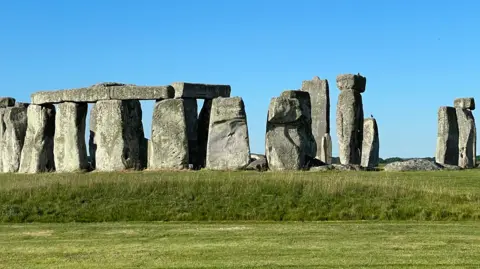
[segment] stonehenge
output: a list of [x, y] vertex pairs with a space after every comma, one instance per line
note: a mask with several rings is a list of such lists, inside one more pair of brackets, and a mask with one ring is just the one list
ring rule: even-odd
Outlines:
[[379, 136], [377, 123], [374, 118], [368, 118], [364, 120], [363, 127], [363, 134], [362, 151], [361, 166], [367, 168], [375, 168], [379, 163]]
[[12, 106], [5, 108], [3, 116], [3, 127], [4, 129], [2, 147], [2, 164], [4, 173], [9, 173], [18, 172], [20, 166], [21, 156], [27, 130], [27, 106]]

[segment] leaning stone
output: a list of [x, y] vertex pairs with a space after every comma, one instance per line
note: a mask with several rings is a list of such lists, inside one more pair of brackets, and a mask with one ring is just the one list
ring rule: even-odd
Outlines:
[[471, 110], [465, 109], [456, 108], [456, 113], [458, 125], [459, 134], [458, 145], [459, 153], [458, 166], [465, 168], [474, 168], [476, 165], [476, 131], [475, 120], [473, 114]]
[[368, 118], [364, 120], [363, 131], [362, 153], [361, 166], [367, 168], [373, 168], [379, 165], [379, 138], [377, 122], [374, 118]]
[[99, 171], [119, 171], [128, 169], [143, 170], [141, 158], [141, 144], [144, 138], [141, 106], [139, 100], [124, 101], [116, 100], [98, 101], [94, 106], [91, 113], [90, 152], [92, 156], [93, 166]]
[[438, 126], [437, 139], [436, 152], [435, 159], [437, 163], [443, 164], [458, 165], [459, 151], [459, 133], [457, 120], [456, 109], [452, 107], [440, 107], [438, 113]]
[[21, 107], [9, 107], [4, 110], [3, 123], [5, 128], [4, 130], [3, 141], [4, 141], [2, 150], [3, 152], [3, 172], [7, 173], [18, 172], [20, 164], [21, 156], [22, 149], [24, 145], [26, 132], [27, 128], [27, 108]]
[[54, 155], [54, 150], [55, 118], [55, 107], [52, 105], [30, 105], [27, 110], [27, 129], [23, 147], [22, 150], [19, 171], [21, 173], [32, 173], [49, 172], [55, 170]]
[[184, 98], [207, 99], [211, 99], [219, 97], [230, 97], [231, 89], [230, 85], [221, 85], [203, 84], [180, 82], [175, 82], [171, 84], [175, 90], [175, 98]]
[[364, 93], [366, 86], [366, 78], [360, 75], [361, 74], [354, 75], [356, 74], [341, 74], [343, 75], [338, 75], [336, 79], [337, 84], [337, 88], [342, 91], [345, 90], [354, 90], [360, 93]]
[[2, 108], [11, 107], [15, 105], [15, 99], [10, 97], [0, 97], [0, 108]]
[[151, 144], [150, 165], [149, 169], [155, 170], [158, 169], [184, 169], [188, 168], [189, 160], [187, 128], [185, 118], [185, 104], [183, 99], [170, 99], [156, 102], [153, 113], [152, 125]]
[[85, 170], [89, 168], [85, 138], [85, 132], [86, 118], [88, 107], [88, 103], [76, 103], [66, 102], [58, 105], [57, 109], [55, 125], [54, 148], [55, 164], [57, 172], [73, 172]]
[[385, 171], [433, 171], [440, 170], [442, 167], [434, 162], [424, 159], [411, 159], [411, 160], [395, 162], [386, 165], [384, 168]]
[[471, 98], [461, 98], [455, 99], [454, 103], [454, 107], [457, 108], [464, 109], [475, 110], [475, 101], [473, 97], [469, 97]]
[[339, 145], [339, 156], [342, 164], [361, 164], [363, 132], [363, 118], [364, 114], [363, 111], [362, 98], [361, 94], [353, 90], [349, 89], [350, 90], [342, 90], [338, 99], [336, 117], [336, 128]]
[[249, 164], [250, 158], [250, 151], [247, 121], [243, 100], [239, 97], [233, 97], [231, 98], [219, 98], [213, 99], [210, 121], [207, 148], [206, 168], [214, 170], [236, 170], [245, 168]]
[[212, 104], [212, 100], [204, 100], [204, 102], [198, 118], [198, 157], [197, 159], [198, 167], [201, 168], [205, 167], [206, 163], [207, 146], [208, 140], [208, 136], [210, 121], [210, 116]]
[[197, 161], [198, 153], [198, 108], [196, 99], [184, 99], [185, 122], [186, 122], [188, 142], [189, 154], [189, 163], [194, 167], [198, 167], [198, 159]]
[[[317, 152], [316, 157], [326, 163], [331, 163], [331, 150], [327, 153], [329, 146], [331, 149], [331, 139], [329, 144], [321, 144], [325, 142], [329, 143], [323, 139], [330, 137], [330, 108], [329, 85], [327, 80], [322, 80], [317, 76], [311, 80], [303, 81], [302, 86], [302, 91], [306, 91], [310, 94], [311, 106], [312, 132], [316, 142], [317, 148]], [[328, 158], [330, 155], [330, 161]]]

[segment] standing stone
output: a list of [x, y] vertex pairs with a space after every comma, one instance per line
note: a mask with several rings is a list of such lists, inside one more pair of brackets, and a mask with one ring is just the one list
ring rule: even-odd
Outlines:
[[459, 131], [458, 127], [456, 109], [452, 107], [440, 107], [438, 113], [438, 123], [437, 142], [435, 159], [437, 163], [442, 164], [454, 165], [458, 165], [459, 155]]
[[363, 132], [363, 120], [364, 114], [361, 93], [365, 91], [366, 82], [366, 78], [359, 75], [345, 74], [337, 76], [337, 86], [341, 92], [338, 99], [336, 117], [337, 136], [340, 150], [339, 151], [339, 155], [341, 164], [361, 164]]
[[153, 112], [151, 141], [150, 165], [149, 169], [183, 169], [188, 168], [189, 160], [188, 138], [185, 113], [185, 104], [183, 99], [170, 99], [166, 100], [163, 100], [156, 103]]
[[377, 122], [374, 118], [368, 118], [364, 120], [363, 132], [362, 151], [361, 167], [374, 168], [378, 166], [379, 162], [379, 138]]
[[199, 169], [206, 166], [206, 159], [207, 151], [208, 137], [210, 121], [210, 116], [212, 105], [212, 100], [207, 98], [204, 102], [198, 118], [198, 157], [197, 161]]
[[206, 168], [216, 170], [232, 170], [243, 169], [249, 164], [250, 158], [250, 150], [246, 115], [243, 100], [239, 97], [231, 98], [219, 98], [213, 99], [210, 120], [207, 151]]
[[30, 105], [27, 109], [27, 129], [21, 156], [19, 171], [21, 173], [32, 173], [47, 172], [55, 170], [54, 155], [53, 148], [55, 129], [55, 107], [52, 105]]
[[311, 116], [305, 114], [305, 109], [301, 107], [304, 105], [298, 98], [289, 98], [285, 95], [277, 98], [272, 98], [269, 107], [267, 119], [266, 144], [266, 156], [270, 170], [297, 170], [305, 168], [308, 153], [311, 153], [311, 142], [309, 138], [314, 135], [311, 134], [310, 119]]
[[80, 171], [88, 169], [88, 164], [87, 151], [85, 141], [85, 130], [86, 118], [88, 107], [88, 103], [74, 103], [68, 102], [59, 104], [57, 107], [55, 126], [54, 147], [55, 164], [57, 172], [71, 172]]
[[9, 107], [5, 109], [3, 118], [4, 130], [4, 141], [2, 150], [3, 152], [3, 172], [8, 173], [14, 172], [18, 172], [20, 164], [21, 154], [24, 144], [27, 127], [27, 107]]
[[325, 163], [331, 163], [331, 148], [330, 125], [330, 108], [329, 85], [327, 80], [322, 80], [317, 76], [311, 80], [303, 81], [302, 86], [302, 91], [306, 91], [310, 94], [311, 104], [312, 132], [316, 142], [317, 148], [317, 153], [315, 157]]
[[476, 165], [476, 129], [474, 117], [471, 110], [466, 109], [456, 108], [456, 113], [458, 124], [459, 137], [458, 142], [459, 155], [458, 166], [465, 168], [474, 168]]
[[90, 132], [90, 153], [92, 157], [92, 166], [99, 171], [117, 171], [129, 169], [142, 170], [141, 149], [141, 144], [144, 139], [144, 134], [142, 120], [142, 114], [140, 102], [136, 100], [123, 101], [117, 100], [98, 101], [94, 106], [91, 113]]
[[5, 112], [5, 108], [10, 107], [15, 105], [15, 99], [10, 97], [0, 97], [0, 173], [3, 172], [3, 155], [4, 149], [3, 149], [5, 140], [4, 142], [5, 124], [3, 119]]
[[198, 155], [198, 108], [196, 99], [183, 99], [184, 101], [185, 120], [186, 124], [188, 141], [189, 155], [189, 163], [195, 167], [199, 166], [198, 165], [197, 157]]

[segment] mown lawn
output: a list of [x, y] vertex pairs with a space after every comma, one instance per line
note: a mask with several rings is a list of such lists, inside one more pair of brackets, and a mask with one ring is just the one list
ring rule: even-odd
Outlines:
[[184, 223], [186, 222], [164, 223], [155, 222], [145, 223], [135, 223], [67, 224], [18, 224], [0, 225], [0, 268], [184, 268], [480, 268], [480, 223], [474, 222], [273, 222]]

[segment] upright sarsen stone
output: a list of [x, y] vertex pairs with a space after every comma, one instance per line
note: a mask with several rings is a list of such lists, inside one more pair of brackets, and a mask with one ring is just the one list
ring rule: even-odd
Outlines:
[[437, 140], [435, 160], [438, 164], [458, 165], [459, 151], [459, 131], [458, 127], [456, 109], [452, 107], [440, 107], [438, 111], [438, 125]]
[[91, 130], [90, 135], [90, 153], [92, 157], [93, 166], [99, 171], [116, 171], [130, 169], [143, 170], [141, 156], [141, 144], [143, 143], [144, 137], [141, 106], [139, 100], [122, 101], [116, 100], [98, 101], [92, 109], [90, 126]]
[[210, 120], [207, 151], [206, 168], [216, 170], [232, 170], [243, 169], [249, 164], [250, 158], [250, 150], [246, 115], [243, 100], [239, 97], [231, 98], [219, 98], [213, 99]]
[[302, 91], [306, 91], [310, 94], [311, 104], [312, 132], [316, 142], [317, 148], [317, 153], [315, 157], [325, 163], [331, 163], [331, 148], [330, 125], [330, 108], [329, 85], [327, 80], [322, 80], [316, 76], [311, 80], [303, 81], [302, 86]]
[[363, 129], [363, 121], [364, 115], [363, 111], [362, 96], [358, 91], [351, 89], [345, 89], [341, 91], [338, 99], [336, 117], [336, 128], [339, 145], [339, 156], [342, 164], [361, 164]]
[[55, 107], [52, 105], [29, 105], [27, 111], [27, 129], [23, 148], [22, 149], [19, 171], [21, 173], [35, 173], [52, 171], [55, 169], [53, 149], [53, 142], [55, 131]]
[[15, 105], [15, 99], [10, 97], [0, 97], [0, 173], [4, 172], [3, 171], [3, 156], [4, 148], [3, 150], [4, 144], [4, 135], [6, 126], [5, 125], [3, 117], [4, 117], [5, 111], [7, 107], [11, 107]]
[[24, 144], [27, 127], [27, 107], [24, 106], [20, 107], [9, 107], [5, 109], [4, 114], [3, 120], [4, 128], [4, 141], [2, 150], [3, 152], [3, 172], [7, 173], [10, 172], [18, 172], [20, 164], [21, 154]]
[[151, 149], [149, 164], [149, 169], [184, 169], [188, 168], [189, 160], [188, 138], [185, 113], [185, 104], [183, 99], [169, 99], [157, 102], [154, 108], [152, 122], [152, 131], [150, 143], [151, 143], [150, 150]]
[[476, 165], [476, 130], [475, 121], [474, 117], [472, 113], [469, 109], [456, 108], [456, 114], [457, 118], [459, 135], [458, 144], [459, 153], [458, 166], [465, 168], [474, 168]]
[[88, 168], [87, 150], [85, 140], [85, 130], [86, 118], [88, 107], [88, 103], [74, 103], [68, 102], [59, 104], [57, 107], [55, 126], [54, 147], [54, 152], [56, 171], [59, 172], [72, 172], [84, 170]]
[[362, 153], [361, 166], [368, 168], [375, 168], [379, 163], [379, 138], [377, 122], [374, 118], [368, 118], [364, 120], [363, 132]]

